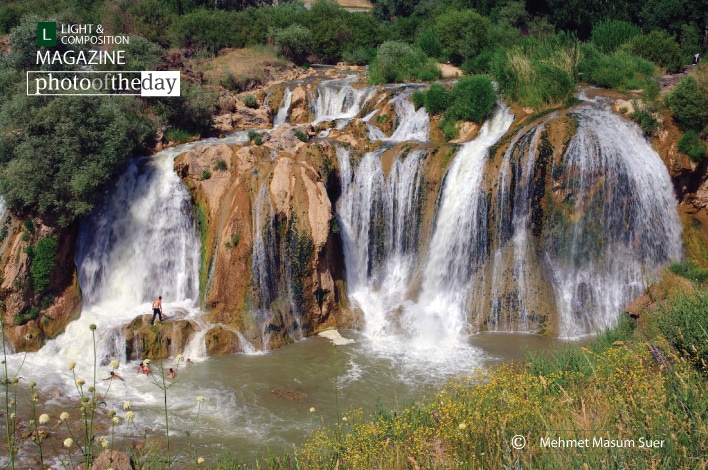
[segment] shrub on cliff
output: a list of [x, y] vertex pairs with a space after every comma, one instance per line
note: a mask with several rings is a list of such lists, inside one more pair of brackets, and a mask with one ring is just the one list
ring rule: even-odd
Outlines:
[[34, 249], [30, 267], [30, 271], [34, 288], [34, 292], [38, 294], [44, 292], [49, 286], [56, 262], [56, 257], [58, 245], [57, 239], [51, 235], [38, 241]]
[[689, 75], [682, 80], [666, 98], [666, 102], [668, 106], [673, 113], [674, 119], [681, 129], [685, 131], [691, 130], [702, 131], [708, 124], [708, 86], [699, 86], [698, 81], [694, 77]]
[[428, 113], [433, 114], [440, 114], [446, 111], [449, 107], [452, 101], [452, 96], [450, 90], [439, 84], [432, 84], [428, 90], [424, 94], [423, 103]]
[[688, 155], [691, 160], [695, 162], [701, 161], [706, 156], [706, 148], [700, 139], [699, 134], [695, 131], [692, 130], [685, 133], [680, 139], [678, 143], [678, 150]]
[[458, 120], [483, 122], [490, 113], [496, 102], [496, 94], [491, 80], [488, 76], [482, 75], [477, 75], [459, 80], [454, 87], [452, 91], [453, 100], [447, 114], [452, 120]]
[[649, 81], [656, 71], [656, 65], [652, 62], [626, 52], [625, 47], [609, 55], [603, 53], [590, 43], [581, 45], [583, 57], [579, 65], [579, 71], [582, 75], [583, 80], [601, 87], [617, 89], [624, 92], [633, 89], [646, 89]]

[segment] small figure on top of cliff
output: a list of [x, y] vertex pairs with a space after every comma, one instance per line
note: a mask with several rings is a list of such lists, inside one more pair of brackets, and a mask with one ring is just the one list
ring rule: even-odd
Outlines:
[[124, 381], [124, 380], [121, 376], [117, 375], [114, 371], [110, 371], [110, 376], [104, 379], [103, 380], [103, 381], [117, 379]]
[[167, 374], [167, 378], [172, 379], [175, 377], [175, 370], [174, 372], [173, 368], [169, 368], [169, 370]]
[[700, 60], [701, 56], [700, 53], [696, 53], [694, 56], [693, 63], [695, 65], [697, 65]]
[[154, 324], [155, 318], [157, 316], [159, 316], [159, 320], [161, 323], [163, 319], [162, 316], [162, 301], [161, 303], [162, 298], [160, 295], [158, 298], [153, 301], [152, 305], [153, 311], [153, 315], [151, 321], [151, 325]]

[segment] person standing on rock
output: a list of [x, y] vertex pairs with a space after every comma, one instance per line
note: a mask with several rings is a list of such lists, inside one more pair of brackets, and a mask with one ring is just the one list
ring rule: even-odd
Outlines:
[[161, 323], [163, 319], [162, 316], [162, 301], [161, 303], [162, 298], [160, 295], [158, 298], [154, 300], [152, 304], [153, 312], [152, 320], [151, 321], [151, 325], [154, 324], [155, 318], [157, 316], [159, 316], [159, 319]]

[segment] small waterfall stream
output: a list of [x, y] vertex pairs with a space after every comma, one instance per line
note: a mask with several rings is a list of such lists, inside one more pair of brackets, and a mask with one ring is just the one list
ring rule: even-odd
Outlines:
[[273, 126], [274, 128], [286, 122], [289, 114], [292, 97], [292, 92], [290, 88], [286, 88], [284, 94], [281, 104], [276, 114], [273, 119]]
[[313, 123], [315, 125], [325, 121], [337, 120], [336, 128], [341, 130], [348, 124], [350, 120], [356, 117], [361, 110], [362, 107], [374, 93], [375, 87], [363, 87], [357, 88], [350, 84], [358, 77], [355, 75], [351, 75], [344, 78], [322, 81], [318, 86], [318, 90], [315, 108], [314, 109], [315, 119]]

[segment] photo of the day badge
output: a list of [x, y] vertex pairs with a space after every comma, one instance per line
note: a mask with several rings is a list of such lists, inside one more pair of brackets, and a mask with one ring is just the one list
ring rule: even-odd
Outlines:
[[173, 97], [180, 96], [180, 71], [27, 71], [27, 96], [88, 96], [119, 95], [153, 97]]

